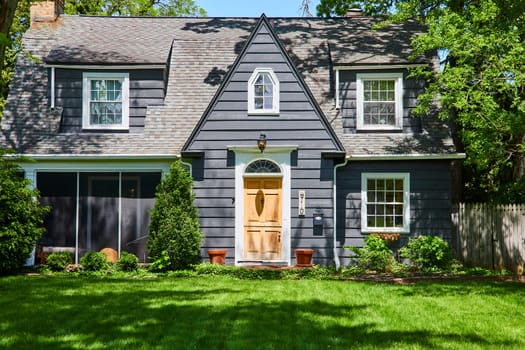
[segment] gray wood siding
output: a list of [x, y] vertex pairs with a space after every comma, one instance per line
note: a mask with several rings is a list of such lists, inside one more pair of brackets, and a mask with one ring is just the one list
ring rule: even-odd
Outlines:
[[[198, 161], [194, 160], [194, 188], [196, 195], [196, 202], [199, 207], [201, 227], [205, 235], [202, 250], [202, 256], [207, 257], [206, 250], [210, 248], [228, 248], [227, 263], [234, 263], [235, 233], [235, 162], [230, 159], [236, 155], [227, 152], [227, 147], [233, 145], [255, 145], [261, 131], [267, 135], [268, 145], [298, 145], [298, 151], [293, 157], [291, 173], [291, 233], [292, 257], [294, 248], [312, 248], [316, 250], [314, 257], [315, 263], [330, 263], [332, 256], [333, 239], [332, 210], [332, 160], [321, 160], [321, 152], [338, 150], [330, 132], [326, 129], [312, 102], [296, 76], [286, 57], [263, 26], [246, 50], [232, 74], [193, 139], [187, 150], [192, 151], [203, 151], [205, 155], [201, 165], [197, 165]], [[248, 115], [247, 91], [249, 79], [256, 67], [272, 68], [280, 83], [280, 112], [278, 116]], [[324, 230], [321, 236], [314, 236], [313, 215], [315, 209], [321, 210], [326, 219]], [[298, 190], [306, 190], [306, 216], [298, 217]]]
[[[159, 105], [164, 102], [165, 90], [164, 74], [163, 70], [155, 69], [157, 70], [133, 70], [129, 71], [117, 70], [111, 72], [128, 72], [130, 81], [129, 120], [130, 124], [129, 133], [141, 133], [144, 129], [147, 105]], [[82, 74], [88, 70], [68, 69], [55, 69], [55, 106], [63, 108], [61, 124], [61, 132], [82, 132]], [[105, 73], [110, 71], [104, 70]]]
[[[348, 162], [348, 165], [337, 171], [337, 209], [338, 213], [337, 238], [339, 246], [363, 246], [365, 234], [361, 233], [361, 174], [365, 172], [382, 172], [389, 173], [398, 172], [410, 174], [410, 235], [403, 235], [397, 245], [406, 244], [408, 237], [421, 234], [428, 235], [438, 235], [450, 242], [452, 233], [451, 214], [451, 174], [449, 161], [432, 161], [425, 161]], [[342, 254], [348, 257], [348, 251], [341, 250]]]
[[[357, 132], [356, 101], [356, 75], [357, 71], [339, 71], [339, 87], [340, 107], [342, 111], [343, 119], [343, 129], [344, 133], [353, 133]], [[417, 101], [417, 96], [424, 91], [424, 82], [413, 78], [407, 78], [407, 71], [368, 71], [367, 69], [366, 73], [397, 72], [403, 72], [404, 79], [403, 84], [404, 89], [403, 94], [403, 132], [408, 133], [421, 133], [421, 123], [420, 118], [413, 116], [412, 111], [416, 105]]]

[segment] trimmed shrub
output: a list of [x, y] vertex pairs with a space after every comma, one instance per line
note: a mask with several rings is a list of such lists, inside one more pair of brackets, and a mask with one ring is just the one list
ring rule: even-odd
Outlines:
[[46, 259], [46, 265], [53, 271], [63, 271], [66, 267], [67, 266], [73, 262], [71, 255], [69, 252], [52, 252]]
[[109, 262], [108, 262], [104, 253], [89, 250], [80, 260], [80, 262], [84, 271], [99, 271], [107, 269], [109, 266]]
[[194, 195], [192, 188], [192, 180], [187, 170], [183, 168], [180, 160], [176, 160], [170, 167], [170, 171], [157, 187], [155, 205], [151, 213], [147, 246], [149, 258], [157, 270], [167, 270], [185, 269], [198, 262], [200, 253], [201, 241], [203, 236], [200, 230], [197, 208], [193, 205]]
[[352, 259], [352, 263], [364, 271], [389, 272], [395, 263], [395, 260], [393, 256], [393, 252], [387, 245], [385, 241], [378, 236], [374, 235], [370, 235], [365, 238], [365, 246], [361, 248], [355, 247], [345, 247], [356, 255]]
[[21, 269], [31, 252], [35, 247], [35, 243], [44, 233], [43, 222], [44, 215], [49, 211], [49, 207], [40, 205], [39, 192], [30, 188], [31, 182], [23, 176], [23, 172], [17, 162], [28, 159], [7, 156], [7, 152], [0, 148], [0, 275], [14, 273]]
[[336, 279], [336, 272], [333, 267], [329, 267], [316, 265], [312, 268], [294, 269], [262, 269], [206, 263], [194, 265], [194, 271], [185, 270], [187, 275], [178, 275], [186, 277], [191, 276], [191, 274], [201, 276], [218, 276], [229, 277], [244, 280], [277, 280], [281, 279], [290, 280], [306, 279], [321, 280]]
[[401, 257], [410, 259], [411, 263], [418, 269], [425, 272], [429, 272], [441, 270], [447, 270], [451, 267], [453, 260], [451, 250], [447, 242], [437, 236], [429, 236], [421, 235], [416, 238], [410, 238], [407, 246], [403, 247], [399, 251]]
[[119, 259], [117, 262], [117, 268], [121, 271], [128, 272], [135, 271], [138, 269], [139, 265], [139, 260], [137, 256], [133, 254], [128, 252], [122, 251]]

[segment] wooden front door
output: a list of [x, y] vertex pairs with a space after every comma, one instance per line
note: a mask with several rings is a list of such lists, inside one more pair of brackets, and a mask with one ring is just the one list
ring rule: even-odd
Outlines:
[[280, 260], [282, 248], [281, 236], [282, 232], [282, 206], [281, 202], [282, 182], [282, 178], [278, 178], [258, 177], [260, 178], [244, 178], [244, 259], [249, 260]]

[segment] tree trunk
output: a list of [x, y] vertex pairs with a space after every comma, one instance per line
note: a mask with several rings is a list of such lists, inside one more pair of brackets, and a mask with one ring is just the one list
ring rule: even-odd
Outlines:
[[0, 63], [0, 71], [4, 70], [3, 69], [5, 52], [6, 48], [9, 43], [9, 34], [11, 26], [19, 0], [0, 0]]

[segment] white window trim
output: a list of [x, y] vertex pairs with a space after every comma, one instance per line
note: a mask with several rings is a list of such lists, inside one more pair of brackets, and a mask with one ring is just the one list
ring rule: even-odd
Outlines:
[[[274, 69], [261, 67], [255, 69], [250, 77], [248, 81], [248, 114], [253, 115], [274, 115], [279, 114], [280, 108], [279, 104], [280, 100], [280, 86], [279, 81], [273, 70]], [[265, 73], [269, 74], [273, 84], [273, 109], [255, 109], [255, 98], [254, 85], [257, 78], [261, 73]]]
[[[100, 130], [129, 130], [129, 73], [109, 72], [83, 72], [83, 102], [82, 125], [83, 129]], [[118, 79], [122, 81], [122, 124], [118, 125], [91, 125], [89, 121], [90, 83], [89, 83], [91, 79]]]
[[[400, 73], [356, 73], [356, 104], [357, 126], [357, 130], [401, 130], [403, 127], [403, 73], [399, 72]], [[394, 86], [395, 90], [395, 125], [364, 125], [364, 107], [363, 109], [364, 95], [363, 80], [395, 80]]]
[[[361, 231], [364, 233], [385, 232], [406, 233], [410, 233], [410, 173], [361, 173]], [[389, 227], [379, 228], [373, 227], [369, 228], [367, 224], [367, 181], [369, 178], [378, 179], [403, 179], [403, 213], [404, 227]]]

